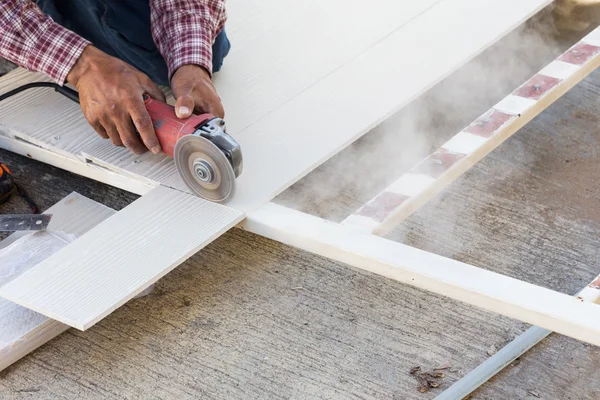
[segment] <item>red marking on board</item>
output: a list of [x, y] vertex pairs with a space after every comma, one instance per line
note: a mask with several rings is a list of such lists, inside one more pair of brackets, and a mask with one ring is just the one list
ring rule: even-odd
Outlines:
[[598, 277], [588, 286], [591, 288], [596, 289], [600, 289], [600, 277]]
[[465, 154], [452, 152], [443, 148], [439, 148], [419, 164], [411, 170], [411, 172], [423, 174], [435, 178], [439, 177], [451, 167], [455, 163], [466, 156]]
[[383, 222], [387, 216], [389, 216], [391, 212], [399, 206], [410, 197], [408, 196], [391, 192], [383, 192], [366, 204], [357, 211], [356, 215], [367, 217], [379, 222]]
[[508, 114], [492, 109], [476, 120], [468, 127], [463, 131], [465, 132], [488, 138], [492, 136], [498, 129], [515, 116], [511, 114]]
[[566, 52], [558, 58], [558, 60], [569, 63], [577, 65], [582, 65], [594, 56], [600, 52], [600, 47], [587, 44], [583, 43], [579, 43]]
[[522, 97], [534, 100], [538, 100], [548, 91], [556, 86], [562, 80], [555, 78], [546, 76], [541, 74], [537, 74], [519, 88], [513, 92], [513, 94]]

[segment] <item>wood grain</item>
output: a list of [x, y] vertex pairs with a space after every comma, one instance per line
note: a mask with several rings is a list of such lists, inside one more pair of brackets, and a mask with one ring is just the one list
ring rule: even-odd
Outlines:
[[0, 289], [0, 295], [9, 300], [84, 331], [151, 285], [182, 262], [241, 220], [244, 214], [236, 210], [203, 200], [191, 195], [160, 186], [134, 202], [69, 245]]
[[[0, 299], [0, 359], [0, 371], [51, 339], [70, 328], [66, 325], [4, 299]], [[54, 232], [61, 232], [67, 235], [80, 236], [115, 212], [111, 209], [76, 193], [72, 193], [46, 211], [54, 215], [48, 229]], [[0, 266], [10, 247], [10, 254], [23, 255], [23, 261], [11, 275], [0, 278], [0, 286], [14, 279], [51, 255], [68, 243], [59, 237], [47, 232], [41, 232], [34, 234], [27, 232], [17, 232], [0, 242]]]

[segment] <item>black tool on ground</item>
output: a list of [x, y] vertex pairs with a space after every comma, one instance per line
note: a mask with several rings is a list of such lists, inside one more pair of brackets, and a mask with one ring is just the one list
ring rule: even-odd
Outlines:
[[52, 218], [52, 214], [0, 214], [0, 231], [22, 231], [45, 230]]
[[4, 164], [0, 163], [0, 204], [4, 204], [16, 194], [20, 195], [28, 204], [34, 214], [0, 214], [0, 231], [40, 230], [46, 229], [53, 215], [49, 214], [40, 214], [37, 206], [27, 194], [16, 182], [8, 167]]

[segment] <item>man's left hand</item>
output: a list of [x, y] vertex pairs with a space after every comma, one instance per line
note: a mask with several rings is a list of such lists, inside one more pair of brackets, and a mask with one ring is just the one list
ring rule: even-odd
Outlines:
[[224, 118], [224, 110], [219, 97], [213, 85], [209, 73], [203, 68], [196, 65], [184, 65], [176, 71], [171, 80], [171, 84], [173, 95], [176, 100], [175, 111], [178, 118], [188, 118], [193, 112], [197, 114], [205, 113], [209, 113], [221, 118]]

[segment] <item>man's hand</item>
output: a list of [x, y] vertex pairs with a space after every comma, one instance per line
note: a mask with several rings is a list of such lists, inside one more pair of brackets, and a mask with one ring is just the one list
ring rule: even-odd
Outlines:
[[176, 115], [180, 118], [188, 118], [194, 111], [197, 113], [209, 113], [221, 118], [224, 118], [224, 110], [219, 97], [213, 85], [210, 77], [207, 71], [202, 67], [195, 65], [184, 65], [176, 71], [171, 80], [173, 96], [177, 99], [175, 107]]
[[[140, 154], [149, 149], [155, 154], [159, 153], [161, 149], [158, 141], [149, 115], [144, 105], [142, 95], [146, 94], [158, 100], [165, 101], [165, 96], [156, 84], [152, 82], [150, 78], [125, 62], [110, 56], [95, 47], [88, 45], [67, 77], [67, 81], [78, 88], [81, 107], [86, 118], [90, 124], [100, 136], [106, 139], [110, 138], [113, 144], [117, 146], [125, 146], [135, 153]], [[141, 137], [141, 141], [136, 133], [136, 129]]]

